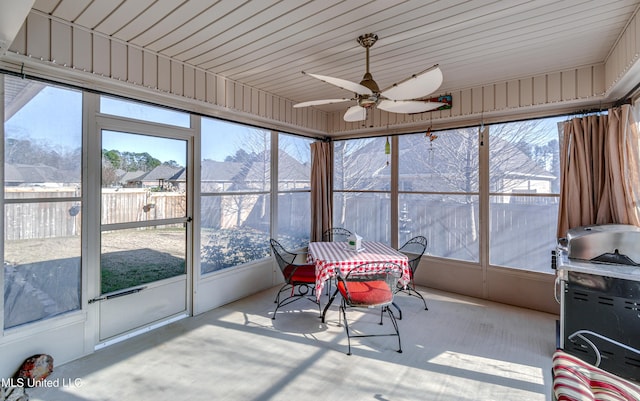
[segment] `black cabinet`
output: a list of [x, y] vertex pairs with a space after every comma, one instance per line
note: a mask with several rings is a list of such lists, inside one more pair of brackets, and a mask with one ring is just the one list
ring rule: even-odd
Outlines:
[[620, 376], [640, 381], [640, 355], [636, 350], [640, 349], [640, 282], [583, 273], [569, 272], [564, 285], [561, 320], [564, 350], [586, 361], [594, 364], [600, 359], [599, 367]]

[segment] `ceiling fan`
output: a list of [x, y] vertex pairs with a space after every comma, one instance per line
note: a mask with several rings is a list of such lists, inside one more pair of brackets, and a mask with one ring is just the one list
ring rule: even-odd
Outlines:
[[343, 117], [346, 122], [353, 122], [366, 120], [368, 111], [374, 107], [393, 113], [419, 113], [441, 108], [450, 108], [450, 96], [445, 96], [429, 99], [421, 99], [437, 90], [443, 81], [442, 72], [437, 64], [422, 72], [414, 75], [381, 91], [369, 71], [369, 48], [373, 46], [379, 38], [376, 34], [370, 33], [359, 36], [357, 40], [360, 45], [366, 49], [366, 71], [361, 82], [357, 83], [342, 79], [321, 75], [302, 72], [304, 74], [349, 91], [354, 92], [355, 97], [317, 100], [298, 103], [292, 106], [296, 108], [337, 103], [356, 100], [357, 104], [349, 108]]

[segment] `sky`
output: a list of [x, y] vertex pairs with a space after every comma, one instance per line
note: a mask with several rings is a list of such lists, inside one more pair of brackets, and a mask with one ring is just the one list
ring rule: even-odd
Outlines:
[[[61, 147], [70, 150], [77, 148], [81, 143], [82, 95], [78, 92], [50, 87], [46, 87], [7, 121], [5, 125], [8, 137], [34, 140], [39, 143], [45, 143], [57, 148]], [[102, 149], [136, 152], [146, 152], [163, 162], [173, 160], [182, 165], [185, 163], [185, 141], [166, 139], [152, 136], [116, 133], [112, 131], [104, 131], [102, 141]], [[161, 108], [104, 98], [101, 107], [105, 113], [186, 127], [190, 126], [188, 114]], [[228, 141], [222, 141], [222, 145], [203, 148], [203, 156], [217, 160], [223, 160], [230, 152]], [[246, 131], [246, 127], [235, 124], [225, 124], [222, 128], [221, 123], [211, 119], [211, 129], [223, 129], [228, 135], [235, 136]], [[34, 119], [32, 115], [40, 115], [41, 118]]]
[[[81, 92], [47, 86], [9, 120], [6, 124], [7, 137], [29, 138], [56, 148], [62, 147], [71, 150], [77, 148], [81, 142], [81, 121], [82, 97]], [[202, 118], [202, 136], [201, 158], [222, 161], [228, 156], [233, 156], [239, 148], [251, 152], [258, 148], [262, 130], [245, 125], [228, 122], [212, 118]], [[130, 134], [125, 135], [109, 131], [103, 134], [102, 149], [146, 153], [164, 162], [173, 160], [181, 165], [185, 165], [185, 141], [174, 139], [165, 139], [151, 136]], [[100, 108], [103, 113], [189, 128], [190, 120], [189, 114], [164, 108], [102, 96]], [[280, 147], [304, 163], [309, 161], [308, 139], [285, 135], [280, 137]], [[556, 123], [567, 118], [559, 117], [545, 121], [549, 125], [548, 134], [557, 139]], [[548, 141], [550, 138], [536, 138], [541, 141]], [[33, 114], [42, 116], [34, 119]]]
[[[40, 92], [11, 118], [5, 124], [6, 133], [9, 138], [18, 136], [23, 139], [30, 138], [40, 142], [49, 143], [72, 149], [77, 147], [81, 142], [82, 97], [80, 93], [76, 92], [47, 87]], [[41, 117], [33, 119], [34, 114]]]
[[148, 153], [155, 158], [163, 162], [174, 161], [181, 166], [185, 166], [186, 162], [186, 146], [187, 142], [184, 140], [163, 138], [159, 137], [110, 131], [102, 131], [102, 148], [109, 150], [117, 150], [121, 152]]
[[[56, 148], [62, 148], [70, 151], [78, 148], [81, 143], [82, 94], [76, 91], [47, 86], [6, 122], [7, 136], [15, 138], [28, 139]], [[202, 118], [202, 136], [201, 158], [222, 161], [228, 156], [233, 156], [240, 148], [248, 152], [261, 151], [263, 147], [265, 130], [212, 118]], [[119, 133], [105, 130], [102, 134], [102, 148], [108, 150], [117, 150], [122, 152], [147, 153], [163, 162], [172, 160], [183, 166], [186, 164], [186, 141], [178, 139], [171, 139], [148, 135]], [[188, 128], [190, 124], [190, 114], [164, 108], [102, 96], [100, 107], [102, 113]], [[304, 163], [309, 162], [310, 153], [309, 146], [311, 140], [284, 134], [281, 138], [280, 148]], [[40, 115], [35, 120], [32, 115]], [[269, 140], [270, 134], [265, 139]]]

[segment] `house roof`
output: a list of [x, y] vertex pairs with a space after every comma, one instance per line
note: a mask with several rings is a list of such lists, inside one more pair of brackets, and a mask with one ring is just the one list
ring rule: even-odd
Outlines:
[[278, 177], [279, 181], [309, 181], [310, 173], [310, 165], [307, 163], [303, 163], [291, 156], [286, 152], [280, 150], [279, 157], [279, 166]]
[[234, 162], [222, 162], [207, 159], [202, 161], [201, 166], [201, 181], [205, 182], [210, 181], [223, 181], [230, 182], [239, 174], [243, 164]]
[[[399, 152], [399, 174], [401, 182], [412, 186], [412, 190], [465, 191], [478, 191], [478, 140], [476, 136], [477, 128], [470, 128], [438, 132], [438, 138], [431, 142], [424, 134], [407, 135], [401, 136]], [[385, 140], [381, 138], [362, 139], [359, 143], [348, 143], [355, 148], [349, 150], [343, 165], [340, 164], [339, 150], [336, 168], [337, 176], [344, 178], [345, 185], [353, 189], [389, 189], [391, 169], [387, 164], [391, 155], [385, 155]], [[492, 159], [490, 175], [495, 178], [515, 180], [526, 179], [548, 181], [557, 178], [534, 160], [515, 144], [504, 139], [492, 137], [495, 149]], [[343, 187], [339, 179], [334, 184], [338, 189]], [[472, 142], [464, 144], [467, 139]]]
[[5, 164], [5, 182], [10, 182], [14, 184], [19, 184], [26, 183], [30, 184], [37, 183], [80, 183], [80, 171], [61, 170], [54, 167], [43, 165]]
[[119, 170], [115, 172], [118, 175], [120, 184], [121, 183], [126, 183], [133, 182], [142, 181], [142, 179], [146, 173], [147, 172], [141, 171], [134, 171], [128, 172], [121, 170]]
[[175, 167], [163, 164], [156, 167], [144, 175], [140, 179], [143, 181], [152, 181], [163, 180], [167, 181], [176, 179], [184, 169], [183, 167]]

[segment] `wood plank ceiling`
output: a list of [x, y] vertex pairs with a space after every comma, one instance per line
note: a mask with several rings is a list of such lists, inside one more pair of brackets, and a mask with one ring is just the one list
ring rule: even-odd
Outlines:
[[[348, 92], [300, 74], [304, 71], [360, 82], [365, 71], [365, 51], [355, 40], [360, 34], [374, 32], [381, 38], [371, 49], [371, 71], [381, 90], [437, 63], [444, 73], [444, 82], [438, 93], [522, 77], [536, 75], [605, 62], [624, 29], [637, 11], [640, 0], [512, 0], [506, 1], [484, 0], [378, 0], [249, 0], [190, 0], [36, 0], [34, 9], [126, 42], [296, 102], [350, 96]], [[346, 108], [343, 104], [318, 107], [327, 111]]]

